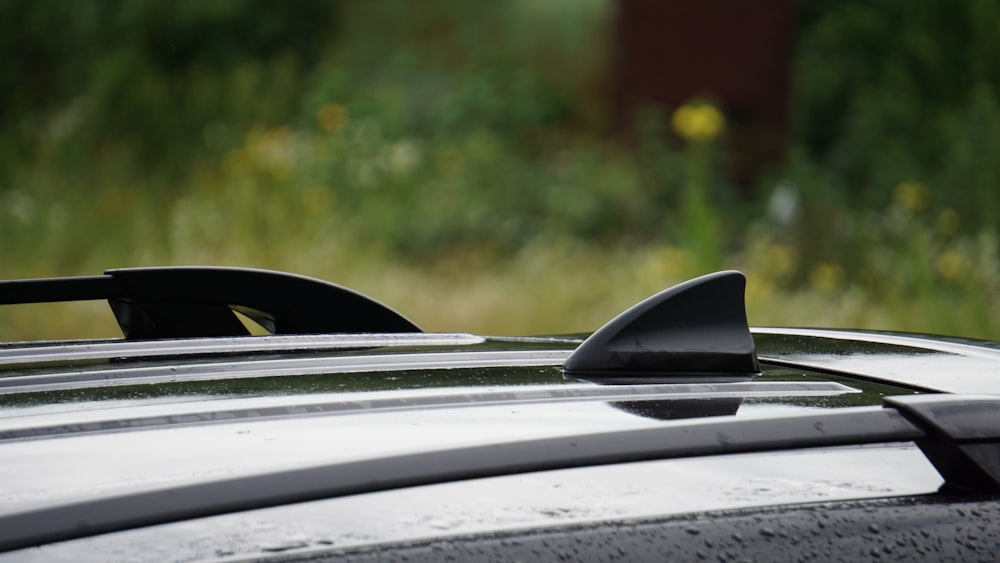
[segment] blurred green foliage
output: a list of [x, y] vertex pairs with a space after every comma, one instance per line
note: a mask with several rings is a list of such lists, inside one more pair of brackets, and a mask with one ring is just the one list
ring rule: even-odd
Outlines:
[[0, 68], [0, 122], [4, 123], [4, 148], [14, 149], [20, 159], [51, 158], [49, 164], [74, 171], [90, 168], [93, 159], [108, 156], [116, 167], [129, 166], [138, 174], [147, 174], [150, 167], [180, 180], [191, 166], [194, 158], [207, 148], [222, 148], [202, 142], [205, 128], [216, 121], [238, 138], [240, 131], [259, 124], [271, 125], [284, 122], [298, 110], [304, 74], [314, 69], [328, 41], [336, 34], [336, 14], [329, 1], [303, 0], [285, 5], [251, 0], [163, 1], [139, 0], [135, 2], [54, 0], [42, 3], [0, 1], [0, 21], [5, 22], [0, 44], [5, 59]]
[[[608, 137], [612, 8], [610, 0], [373, 1], [111, 0], [0, 1], [0, 247], [4, 248], [0, 277], [87, 274], [115, 266], [190, 263], [236, 264], [294, 270], [384, 292], [433, 317], [429, 326], [478, 331], [587, 330], [627, 301], [621, 286], [650, 291], [712, 268], [739, 267], [751, 274], [750, 303], [762, 321], [943, 331], [1000, 338], [1000, 265], [996, 221], [1000, 214], [1000, 55], [1000, 4], [990, 1], [815, 0], [799, 3], [793, 78], [793, 129], [787, 162], [760, 176], [747, 199], [718, 172], [726, 158], [725, 135], [685, 146], [670, 134], [672, 107], [643, 111], [634, 145]], [[513, 309], [527, 324], [502, 319], [511, 301], [495, 295], [537, 285], [549, 305]], [[0, 334], [19, 338], [37, 330], [18, 319], [0, 322]], [[419, 279], [426, 290], [415, 296], [414, 284], [381, 279], [389, 271]], [[450, 308], [420, 303], [453, 295], [463, 300]], [[481, 283], [464, 294], [455, 287], [464, 280]], [[586, 307], [601, 318], [573, 316]]]
[[929, 206], [934, 209], [955, 208], [972, 227], [996, 223], [1000, 213], [1000, 161], [995, 157], [1000, 138], [1000, 35], [995, 32], [1000, 19], [1000, 4], [987, 0], [953, 3], [930, 0], [902, 3], [886, 0], [801, 2], [803, 24], [799, 33], [798, 56], [794, 62], [796, 138], [835, 189], [829, 190], [839, 203], [856, 208], [884, 205], [889, 199], [890, 187], [909, 178], [931, 186]]

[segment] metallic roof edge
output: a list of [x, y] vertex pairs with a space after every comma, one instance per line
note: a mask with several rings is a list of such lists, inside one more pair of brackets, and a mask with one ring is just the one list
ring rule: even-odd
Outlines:
[[152, 357], [173, 357], [194, 355], [336, 350], [358, 348], [415, 346], [438, 346], [478, 344], [487, 341], [484, 337], [463, 333], [363, 333], [355, 334], [280, 335], [260, 336], [222, 337], [133, 341], [119, 340], [36, 345], [0, 347], [0, 366], [33, 365], [80, 360], [113, 358], [118, 359], [134, 359]]
[[892, 334], [881, 332], [868, 332], [852, 330], [773, 327], [751, 327], [751, 333], [793, 336], [801, 336], [876, 343], [908, 347], [966, 356], [975, 356], [993, 360], [1000, 361], [1000, 350], [975, 345], [950, 342], [916, 335]]
[[[830, 502], [934, 493], [943, 481], [915, 445], [902, 443], [786, 451], [776, 461], [774, 452], [635, 463], [536, 473], [527, 478], [520, 476], [489, 478], [311, 502], [168, 524], [0, 554], [0, 561], [80, 563], [81, 558], [100, 562], [116, 559], [146, 560], [168, 554], [173, 560], [256, 561], [261, 557], [283, 561], [328, 555], [329, 550], [357, 549], [385, 543], [459, 539], [471, 535], [518, 532], [645, 518], [689, 518], [692, 513], [711, 511], [725, 512], [785, 503], [818, 503], [810, 506], [826, 506]], [[760, 497], [741, 494], [744, 482], [767, 483], [768, 494]], [[851, 459], [852, 480], [843, 480], [844, 458]], [[636, 483], [642, 483], [641, 500], [636, 497]]]
[[197, 363], [181, 365], [130, 367], [123, 368], [114, 366], [87, 370], [72, 370], [50, 374], [6, 376], [0, 379], [0, 395], [15, 393], [142, 384], [199, 381], [219, 381], [247, 378], [354, 373], [469, 368], [559, 366], [571, 352], [567, 350], [541, 351], [496, 351], [415, 353], [325, 357], [315, 357]]
[[205, 409], [205, 402], [158, 405], [95, 411], [82, 411], [0, 418], [0, 443], [38, 439], [144, 430], [167, 427], [195, 426], [256, 420], [271, 420], [312, 416], [327, 416], [505, 405], [591, 401], [627, 401], [829, 396], [860, 392], [856, 389], [834, 382], [746, 382], [736, 383], [674, 384], [602, 386], [586, 384], [510, 387], [482, 391], [444, 390], [431, 395], [409, 391], [392, 392], [373, 397], [368, 394], [352, 393], [334, 400], [323, 400], [281, 397], [277, 400], [267, 397], [210, 402], [227, 408]]
[[282, 471], [253, 474], [99, 497], [70, 503], [48, 504], [14, 511], [0, 516], [0, 552], [98, 534], [219, 514], [313, 500], [468, 479], [658, 459], [786, 449], [907, 441], [925, 437], [925, 432], [889, 407], [854, 407], [829, 413], [743, 420], [702, 419], [684, 425], [589, 433], [561, 437], [452, 448], [356, 461], [314, 464]]
[[[147, 341], [104, 340], [88, 341], [32, 343], [12, 343], [0, 345], [0, 366], [34, 365], [81, 360], [114, 358], [123, 359], [167, 356], [172, 357], [196, 355], [338, 350], [363, 347], [439, 346], [480, 344], [486, 341], [577, 346], [584, 340], [579, 335], [551, 336], [482, 336], [465, 333], [363, 333], [357, 334], [284, 335], [171, 339]], [[851, 330], [780, 327], [751, 327], [751, 332], [757, 334], [813, 337], [894, 345], [968, 356], [976, 356], [1000, 361], [1000, 349], [946, 341], [924, 336]]]

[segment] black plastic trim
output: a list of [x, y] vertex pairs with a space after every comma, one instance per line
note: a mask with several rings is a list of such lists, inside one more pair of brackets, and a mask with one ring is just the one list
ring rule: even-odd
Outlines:
[[1000, 492], [1000, 397], [991, 396], [944, 395], [891, 396], [884, 399], [886, 404], [898, 410], [926, 430], [926, 436], [915, 441], [945, 480], [943, 490], [954, 492]]
[[116, 279], [108, 275], [90, 276], [9, 280], [0, 280], [0, 305], [108, 299], [126, 297], [124, 289]]
[[667, 289], [639, 303], [609, 322], [585, 340], [567, 360], [563, 367], [566, 377], [609, 383], [651, 381], [734, 381], [750, 379], [761, 371], [755, 354], [755, 345], [748, 326], [744, 302], [745, 276], [739, 271], [723, 271], [696, 278]]
[[237, 310], [277, 334], [422, 332], [416, 325], [392, 309], [368, 297], [337, 285], [303, 276], [258, 269], [212, 267], [157, 267], [108, 270], [101, 276], [0, 281], [0, 304], [12, 304], [107, 299], [127, 340], [248, 335], [247, 330], [232, 311]]

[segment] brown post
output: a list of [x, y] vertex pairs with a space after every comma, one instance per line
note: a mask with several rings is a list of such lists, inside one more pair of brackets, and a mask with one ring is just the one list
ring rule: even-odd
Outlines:
[[718, 103], [726, 117], [730, 178], [747, 186], [764, 164], [780, 160], [783, 155], [788, 123], [789, 73], [793, 16], [793, 0], [617, 0], [616, 6], [613, 113], [617, 130], [626, 134], [632, 131], [638, 110], [644, 106], [659, 106], [671, 111], [691, 98], [703, 97]]

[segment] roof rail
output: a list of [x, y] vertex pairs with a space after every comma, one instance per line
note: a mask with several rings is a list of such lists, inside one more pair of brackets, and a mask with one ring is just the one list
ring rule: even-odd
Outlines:
[[705, 419], [693, 424], [644, 427], [475, 446], [458, 445], [436, 450], [349, 461], [322, 462], [280, 469], [272, 472], [233, 476], [202, 482], [170, 485], [52, 505], [38, 505], [0, 515], [0, 552], [140, 527], [301, 502], [470, 479], [523, 474], [532, 472], [686, 457], [905, 441], [924, 437], [924, 431], [893, 408], [857, 407], [830, 413], [807, 413], [791, 417], [747, 419]]
[[269, 472], [225, 477], [207, 482], [179, 484], [86, 499], [59, 505], [39, 505], [0, 515], [0, 552], [152, 525], [295, 503], [471, 479], [524, 474], [533, 472], [677, 458], [910, 441], [914, 441], [945, 480], [939, 492], [950, 494], [995, 494], [1000, 488], [1000, 430], [1000, 400], [995, 396], [925, 395], [885, 397], [883, 407], [856, 407], [770, 418], [707, 418], [685, 424], [602, 431], [516, 442], [468, 446], [458, 445], [430, 451], [291, 467]]
[[166, 338], [249, 335], [248, 331], [233, 312], [239, 312], [276, 334], [423, 332], [416, 325], [392, 309], [368, 297], [343, 287], [313, 278], [268, 270], [218, 267], [151, 267], [108, 270], [100, 276], [49, 278], [0, 281], [0, 305], [107, 299], [125, 338], [131, 340]]

